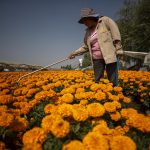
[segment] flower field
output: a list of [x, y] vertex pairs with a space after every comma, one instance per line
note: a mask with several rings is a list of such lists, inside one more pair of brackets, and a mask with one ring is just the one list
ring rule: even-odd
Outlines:
[[141, 150], [150, 150], [150, 72], [134, 71], [119, 71], [119, 86], [115, 87], [108, 81], [106, 75], [99, 84], [93, 82], [93, 71], [50, 71], [46, 72], [42, 71], [31, 75], [21, 80], [19, 85], [15, 84], [15, 82], [18, 78], [27, 73], [21, 72], [1, 72], [0, 75], [0, 150], [79, 150]]

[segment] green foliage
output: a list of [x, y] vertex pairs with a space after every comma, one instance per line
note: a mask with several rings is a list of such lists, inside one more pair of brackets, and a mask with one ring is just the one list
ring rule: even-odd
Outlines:
[[83, 59], [83, 68], [85, 68], [89, 66], [91, 66], [91, 60], [89, 52], [87, 53], [85, 53]]
[[51, 102], [48, 100], [44, 100], [46, 101], [43, 101], [39, 103], [34, 107], [33, 108], [27, 116], [24, 116], [29, 120], [29, 124], [28, 129], [30, 129], [35, 126], [40, 126], [41, 122], [41, 120], [45, 115], [44, 109], [45, 105], [49, 104]]

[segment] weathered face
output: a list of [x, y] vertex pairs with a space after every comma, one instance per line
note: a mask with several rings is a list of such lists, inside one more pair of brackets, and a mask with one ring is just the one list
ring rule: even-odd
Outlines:
[[89, 28], [93, 27], [95, 25], [95, 21], [90, 18], [84, 18], [83, 23], [83, 24]]

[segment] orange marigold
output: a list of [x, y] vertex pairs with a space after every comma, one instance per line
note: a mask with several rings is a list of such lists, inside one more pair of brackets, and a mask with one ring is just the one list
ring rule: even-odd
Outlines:
[[73, 114], [73, 118], [77, 121], [85, 121], [88, 117], [88, 113], [85, 107], [84, 106], [76, 105], [77, 106], [73, 105], [73, 109], [72, 110]]
[[121, 116], [119, 112], [114, 112], [116, 113], [110, 114], [111, 119], [115, 121], [116, 121], [120, 120]]
[[64, 145], [63, 146], [62, 150], [85, 150], [85, 148], [82, 142], [81, 142], [77, 140], [73, 140], [68, 143]]
[[113, 140], [110, 140], [110, 149], [113, 150], [122, 150], [120, 149], [125, 150], [136, 150], [136, 145], [134, 141], [129, 137], [125, 136], [115, 136], [111, 139]]
[[25, 131], [28, 126], [28, 121], [24, 118], [22, 118], [18, 116], [18, 117], [15, 118], [13, 122], [12, 122], [10, 126], [11, 130], [18, 132], [23, 131]]
[[13, 101], [13, 96], [11, 95], [0, 95], [0, 104], [7, 104]]
[[62, 102], [68, 103], [72, 103], [74, 98], [74, 97], [71, 93], [67, 93], [65, 94], [60, 98]]
[[52, 126], [52, 130], [51, 131], [53, 135], [57, 138], [62, 138], [66, 136], [66, 134], [67, 136], [70, 131], [70, 126], [69, 122], [66, 121], [62, 119], [59, 119], [55, 121], [54, 122]]
[[14, 116], [12, 114], [4, 112], [4, 114], [3, 112], [0, 116], [0, 126], [4, 127], [8, 127], [14, 120]]
[[25, 145], [37, 143], [44, 144], [42, 143], [46, 140], [47, 136], [46, 132], [44, 131], [45, 130], [39, 127], [34, 127], [34, 128], [26, 132], [25, 133], [23, 136], [23, 144]]
[[87, 109], [89, 116], [94, 117], [98, 117], [103, 116], [104, 112], [105, 114], [105, 109], [103, 105], [99, 103], [92, 103], [87, 105]]
[[116, 110], [116, 105], [114, 103], [110, 102], [106, 102], [104, 105], [106, 111], [109, 112], [115, 112]]
[[105, 138], [104, 136], [99, 133], [95, 132], [89, 132], [83, 139], [83, 143], [85, 147], [85, 149], [92, 150], [109, 150], [108, 142]]
[[43, 144], [37, 143], [31, 143], [33, 144], [29, 143], [31, 144], [27, 144], [22, 147], [22, 150], [43, 150], [42, 145]]

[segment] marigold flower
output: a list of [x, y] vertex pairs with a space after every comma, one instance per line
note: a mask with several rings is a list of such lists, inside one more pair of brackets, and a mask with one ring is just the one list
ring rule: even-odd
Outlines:
[[111, 119], [115, 121], [116, 121], [120, 120], [121, 116], [119, 112], [114, 112], [116, 113], [110, 114]]
[[1, 114], [0, 117], [0, 126], [4, 127], [8, 127], [14, 120], [14, 116], [11, 114], [5, 112]]
[[25, 145], [37, 143], [44, 144], [42, 143], [46, 140], [47, 136], [46, 132], [44, 131], [45, 130], [39, 127], [35, 127], [30, 130], [26, 132], [25, 133], [23, 136], [23, 144]]
[[54, 122], [51, 129], [52, 134], [57, 138], [62, 138], [66, 136], [66, 134], [67, 136], [70, 131], [70, 126], [69, 122], [66, 121], [62, 119], [59, 119], [55, 121]]
[[85, 89], [83, 88], [77, 88], [76, 91], [76, 93], [80, 93], [85, 92]]
[[45, 116], [42, 120], [41, 126], [46, 132], [50, 133], [52, 129], [52, 126], [56, 120], [61, 120], [62, 119], [60, 115], [54, 114], [49, 115]]
[[132, 102], [130, 101], [132, 100], [128, 97], [126, 97], [124, 96], [123, 102], [128, 103]]
[[58, 106], [57, 106], [53, 104], [47, 104], [44, 108], [44, 110], [45, 114], [49, 114], [54, 113], [57, 111]]
[[88, 104], [88, 100], [80, 100], [80, 101], [79, 105], [84, 106]]
[[74, 105], [72, 110], [73, 114], [73, 118], [77, 121], [85, 121], [88, 117], [88, 112], [84, 106], [76, 105], [77, 106]]
[[62, 102], [68, 103], [72, 103], [74, 98], [74, 97], [71, 93], [67, 93], [65, 94], [60, 98]]
[[115, 88], [114, 86], [114, 91], [119, 93], [122, 92], [123, 88], [122, 90], [122, 87], [116, 86]]
[[134, 141], [129, 137], [125, 136], [115, 136], [111, 139], [113, 140], [110, 140], [110, 149], [113, 150], [122, 150], [120, 149], [127, 150], [136, 150], [136, 145]]
[[132, 108], [128, 108], [126, 109], [122, 109], [120, 112], [122, 117], [124, 117], [126, 119], [130, 118], [129, 117], [129, 116], [134, 115], [138, 114], [137, 113], [137, 110], [136, 110]]
[[43, 150], [42, 145], [43, 144], [37, 143], [31, 143], [33, 144], [29, 143], [31, 144], [27, 144], [22, 147], [22, 150]]
[[92, 131], [95, 132], [100, 133], [98, 134], [106, 135], [111, 133], [110, 129], [106, 126], [108, 125], [106, 125], [99, 124], [95, 126]]
[[73, 140], [68, 143], [64, 145], [63, 146], [62, 150], [85, 150], [85, 148], [82, 142], [77, 140]]
[[105, 138], [104, 136], [97, 132], [89, 132], [83, 139], [83, 143], [85, 147], [85, 149], [92, 150], [109, 150], [108, 142]]
[[94, 117], [98, 117], [103, 116], [104, 112], [105, 114], [105, 109], [103, 105], [99, 103], [92, 103], [87, 105], [87, 109], [89, 116]]
[[65, 117], [71, 117], [72, 115], [72, 105], [64, 103], [60, 105], [59, 104], [57, 111], [60, 116]]
[[99, 92], [98, 90], [94, 97], [95, 99], [99, 101], [102, 100], [106, 99], [106, 94], [103, 92], [99, 90]]
[[24, 118], [22, 118], [18, 116], [18, 117], [15, 118], [13, 122], [12, 122], [10, 126], [11, 130], [15, 131], [16, 132], [25, 131], [28, 126], [28, 121]]
[[107, 112], [115, 112], [116, 110], [116, 105], [112, 102], [106, 102], [105, 104], [104, 102], [104, 107]]
[[13, 100], [14, 100], [12, 95], [0, 95], [0, 104], [7, 104], [13, 102]]

